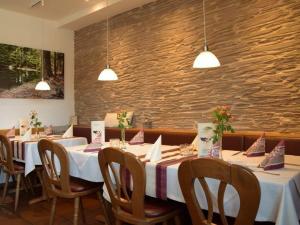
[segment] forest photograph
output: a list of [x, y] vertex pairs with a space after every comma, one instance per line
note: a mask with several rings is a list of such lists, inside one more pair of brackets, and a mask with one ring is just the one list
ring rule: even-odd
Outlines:
[[[39, 98], [48, 99], [64, 99], [64, 53], [50, 51], [17, 46], [0, 43], [0, 98], [24, 98], [35, 99]], [[43, 78], [50, 85], [51, 91], [39, 91], [35, 90], [35, 85]]]

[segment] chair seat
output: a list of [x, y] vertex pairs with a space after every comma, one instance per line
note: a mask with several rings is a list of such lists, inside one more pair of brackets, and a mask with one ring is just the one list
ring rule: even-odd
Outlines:
[[70, 177], [70, 188], [72, 192], [81, 192], [90, 190], [99, 188], [100, 186], [100, 184], [98, 183], [86, 181], [78, 178], [72, 177]]
[[20, 162], [17, 162], [13, 161], [14, 173], [12, 171], [8, 171], [7, 168], [4, 168], [4, 171], [6, 171], [10, 173], [11, 174], [15, 174], [24, 173], [25, 171], [25, 164]]
[[15, 172], [21, 172], [25, 171], [25, 164], [16, 162], [14, 162], [14, 168]]
[[152, 218], [162, 216], [167, 214], [175, 210], [180, 208], [180, 206], [178, 203], [169, 201], [165, 201], [149, 197], [146, 197], [145, 200], [144, 206], [145, 212], [145, 216], [149, 218]]

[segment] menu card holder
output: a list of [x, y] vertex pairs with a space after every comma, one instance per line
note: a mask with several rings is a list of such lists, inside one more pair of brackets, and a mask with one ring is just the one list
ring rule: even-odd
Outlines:
[[198, 145], [198, 157], [203, 157], [208, 156], [210, 148], [211, 150], [213, 146], [212, 138], [213, 134], [213, 132], [214, 128], [215, 130], [215, 125], [212, 123], [198, 123], [198, 135], [197, 137], [199, 138]]
[[91, 143], [104, 144], [105, 142], [105, 122], [103, 121], [91, 121]]

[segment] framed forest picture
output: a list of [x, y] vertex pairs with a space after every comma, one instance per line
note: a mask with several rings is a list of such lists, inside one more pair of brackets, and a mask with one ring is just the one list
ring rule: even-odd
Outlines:
[[[36, 99], [40, 98], [45, 99], [64, 99], [64, 53], [50, 51], [17, 46], [0, 43], [0, 98], [23, 98]], [[36, 84], [42, 79], [42, 71], [44, 80], [50, 85], [51, 89], [50, 91], [36, 91], [35, 88]]]

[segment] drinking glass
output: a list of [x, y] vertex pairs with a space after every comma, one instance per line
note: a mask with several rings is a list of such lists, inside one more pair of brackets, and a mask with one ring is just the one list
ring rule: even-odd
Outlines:
[[110, 147], [115, 148], [119, 148], [120, 146], [120, 139], [116, 138], [114, 139], [110, 139]]

